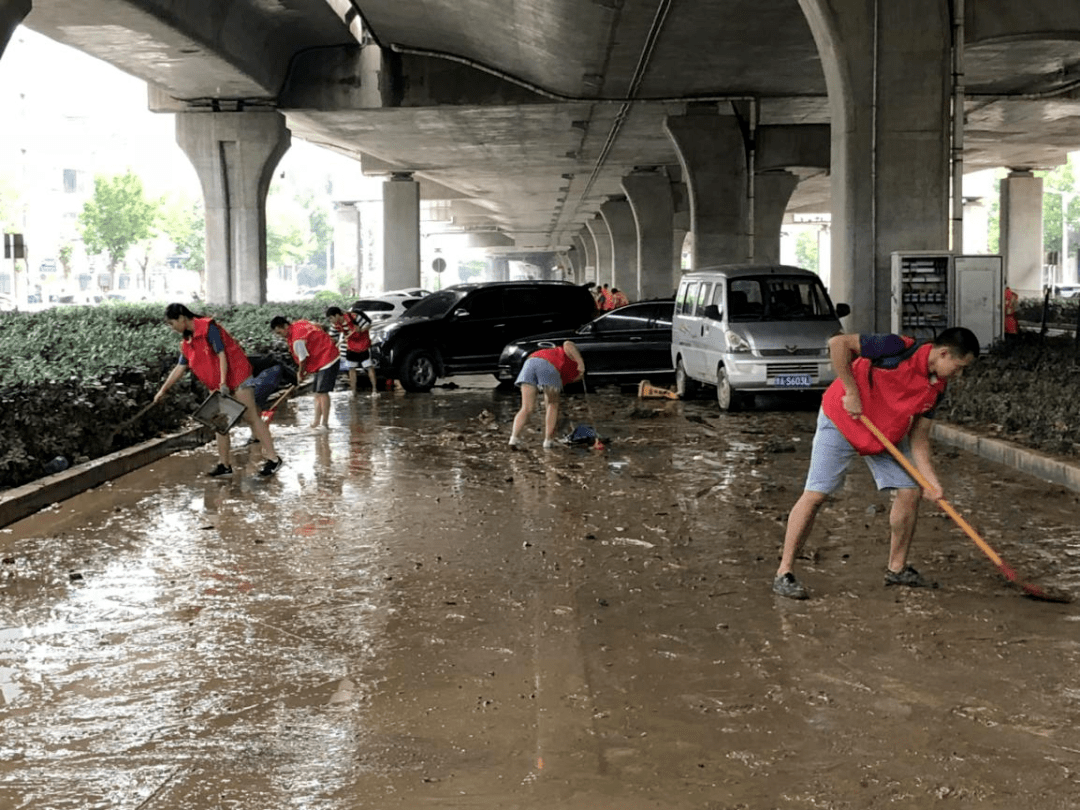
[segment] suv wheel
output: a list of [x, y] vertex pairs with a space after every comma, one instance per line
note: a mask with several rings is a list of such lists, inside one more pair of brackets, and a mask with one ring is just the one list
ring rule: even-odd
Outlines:
[[699, 387], [699, 383], [688, 376], [681, 356], [677, 361], [676, 368], [676, 380], [675, 389], [680, 399], [692, 399], [698, 391]]
[[717, 399], [720, 411], [733, 412], [740, 410], [746, 403], [746, 395], [736, 392], [732, 387], [724, 367], [721, 363], [717, 370]]
[[425, 349], [414, 349], [406, 355], [401, 365], [400, 381], [406, 391], [422, 393], [430, 391], [436, 381], [438, 374], [437, 362], [432, 352]]

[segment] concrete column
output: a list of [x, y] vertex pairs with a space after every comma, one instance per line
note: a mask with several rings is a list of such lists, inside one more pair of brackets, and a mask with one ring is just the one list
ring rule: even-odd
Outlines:
[[0, 56], [1, 58], [11, 36], [16, 28], [30, 11], [32, 6], [31, 0], [6, 0], [0, 3]]
[[764, 172], [755, 176], [754, 189], [754, 247], [753, 262], [761, 264], [774, 264], [780, 262], [780, 242], [783, 220], [789, 200], [798, 183], [798, 177], [789, 171]]
[[584, 251], [585, 271], [585, 281], [593, 281], [595, 284], [598, 280], [598, 272], [595, 240], [588, 228], [583, 226], [577, 237]]
[[612, 199], [602, 204], [600, 211], [611, 235], [612, 249], [612, 269], [611, 286], [624, 291], [634, 301], [640, 297], [637, 290], [637, 230], [630, 204], [626, 199]]
[[506, 257], [494, 256], [491, 259], [492, 265], [493, 281], [510, 281], [510, 262]]
[[712, 265], [747, 262], [750, 256], [749, 213], [746, 152], [742, 132], [735, 116], [717, 114], [714, 108], [711, 114], [701, 112], [665, 119], [665, 130], [675, 145], [689, 194], [691, 229], [695, 235], [691, 267], [696, 270]]
[[950, 22], [947, 5], [935, 0], [907, 0], [901, 4], [870, 0], [798, 0], [819, 48], [829, 98], [831, 127], [832, 245], [831, 298], [850, 303], [853, 311], [848, 328], [860, 332], [888, 331], [891, 325], [891, 253], [898, 250], [948, 250]]
[[1000, 182], [1000, 249], [1003, 256], [1004, 271], [1007, 284], [1022, 297], [1037, 297], [1042, 295], [1043, 233], [1042, 211], [1043, 205], [1043, 179], [1034, 176], [1029, 170], [1014, 170]]
[[383, 185], [383, 290], [392, 290], [420, 286], [420, 194], [419, 183], [412, 179], [411, 174], [402, 173], [392, 175]]
[[570, 240], [574, 250], [569, 254], [573, 259], [575, 274], [575, 279], [578, 284], [583, 284], [593, 278], [589, 275], [590, 269], [588, 261], [588, 252], [586, 248], [585, 241], [580, 235], [575, 235]]
[[681, 228], [676, 226], [673, 231], [672, 274], [677, 283], [681, 278], [683, 274], [682, 259], [683, 250], [687, 236], [690, 232], [688, 228]]
[[678, 283], [678, 279], [671, 262], [674, 236], [673, 227], [674, 210], [669, 178], [666, 173], [657, 171], [634, 172], [622, 179], [622, 185], [632, 209], [637, 231], [637, 273], [636, 284], [638, 300], [668, 296]]
[[343, 202], [335, 204], [335, 219], [333, 229], [334, 257], [334, 269], [348, 272], [353, 278], [353, 286], [357, 295], [360, 293], [362, 281], [361, 271], [362, 265], [362, 244], [360, 222], [360, 213], [355, 203]]
[[275, 111], [245, 111], [241, 112], [183, 112], [176, 115], [177, 142], [190, 159], [200, 179], [204, 196], [207, 228], [205, 289], [208, 304], [266, 303], [266, 198], [274, 170], [289, 146], [291, 137], [283, 115]]
[[601, 286], [605, 283], [611, 285], [613, 280], [612, 263], [612, 257], [613, 253], [611, 236], [605, 221], [601, 216], [597, 215], [585, 223], [592, 236], [596, 253], [596, 266], [597, 270], [596, 281], [597, 286]]

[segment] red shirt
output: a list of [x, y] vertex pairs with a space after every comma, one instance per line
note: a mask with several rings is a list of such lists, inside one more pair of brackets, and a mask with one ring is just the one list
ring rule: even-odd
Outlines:
[[580, 368], [575, 360], [571, 357], [561, 347], [543, 349], [533, 352], [529, 357], [537, 357], [548, 361], [556, 368], [559, 373], [563, 387], [575, 381], [580, 376]]

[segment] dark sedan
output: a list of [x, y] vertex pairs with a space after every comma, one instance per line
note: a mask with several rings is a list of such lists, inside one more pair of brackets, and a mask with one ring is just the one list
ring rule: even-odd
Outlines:
[[593, 385], [612, 383], [636, 384], [644, 378], [658, 384], [675, 378], [671, 355], [671, 331], [674, 302], [671, 298], [633, 303], [606, 313], [576, 329], [541, 334], [515, 340], [505, 347], [500, 358], [498, 375], [501, 380], [514, 381], [528, 355], [541, 348], [560, 345], [567, 340], [573, 341], [581, 352], [586, 364], [586, 384]]

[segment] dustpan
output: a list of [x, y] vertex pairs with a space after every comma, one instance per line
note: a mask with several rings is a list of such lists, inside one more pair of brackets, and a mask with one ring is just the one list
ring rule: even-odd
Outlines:
[[233, 398], [216, 391], [208, 396], [200, 405], [193, 415], [196, 420], [220, 434], [226, 434], [242, 416], [246, 408], [244, 404]]

